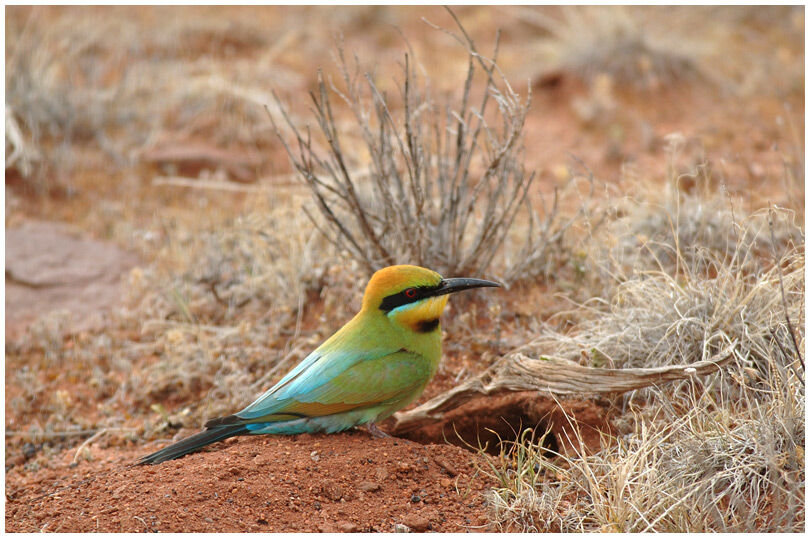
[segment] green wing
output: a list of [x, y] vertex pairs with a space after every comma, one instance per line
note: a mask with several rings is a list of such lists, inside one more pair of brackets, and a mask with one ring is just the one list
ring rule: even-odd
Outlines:
[[[309, 391], [299, 385], [295, 391], [279, 390], [265, 395], [236, 416], [254, 422], [285, 420], [301, 415], [310, 417], [330, 415], [355, 409], [389, 404], [394, 406], [400, 402], [404, 405], [420, 393], [431, 377], [433, 372], [428, 360], [414, 353], [402, 350], [397, 352], [352, 363], [344, 370], [325, 382], [312, 382]], [[309, 379], [320, 381], [316, 372], [307, 372]], [[321, 369], [335, 371], [327, 364], [321, 363]]]

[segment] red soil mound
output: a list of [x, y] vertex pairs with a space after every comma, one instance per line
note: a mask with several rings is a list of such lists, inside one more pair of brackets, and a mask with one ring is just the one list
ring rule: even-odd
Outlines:
[[92, 449], [94, 459], [70, 466], [75, 450], [65, 451], [64, 459], [34, 473], [16, 465], [6, 476], [6, 531], [114, 532], [157, 531], [165, 532], [200, 531], [378, 531], [389, 532], [404, 524], [413, 531], [447, 531], [481, 530], [485, 523], [483, 493], [492, 483], [477, 471], [477, 455], [450, 445], [423, 445], [397, 438], [375, 439], [361, 431], [333, 435], [239, 437], [213, 446], [215, 450], [195, 454], [155, 466], [128, 467], [135, 459], [157, 447], [122, 449]]

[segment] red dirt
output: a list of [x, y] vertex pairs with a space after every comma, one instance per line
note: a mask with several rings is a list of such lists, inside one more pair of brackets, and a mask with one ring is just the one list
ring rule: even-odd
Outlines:
[[90, 448], [94, 458], [71, 467], [74, 450], [64, 452], [62, 460], [33, 473], [15, 465], [6, 475], [6, 530], [13, 532], [50, 531], [54, 532], [221, 531], [312, 532], [393, 531], [396, 524], [404, 524], [414, 531], [450, 531], [483, 530], [486, 522], [482, 493], [493, 484], [478, 471], [475, 454], [447, 445], [423, 445], [397, 438], [376, 439], [361, 431], [330, 435], [240, 437], [213, 446], [214, 450], [153, 466], [126, 467], [138, 457], [158, 447], [154, 445], [126, 450]]
[[484, 447], [489, 453], [498, 454], [501, 448], [501, 441], [514, 441], [520, 432], [527, 428], [533, 428], [538, 436], [548, 431], [545, 441], [547, 447], [557, 451], [570, 449], [579, 436], [587, 449], [597, 452], [600, 448], [600, 438], [605, 434], [615, 433], [610, 420], [615, 410], [607, 399], [557, 399], [540, 396], [532, 392], [518, 392], [475, 398], [446, 413], [442, 420], [413, 431], [399, 433], [404, 437], [421, 443], [446, 442], [461, 446]]

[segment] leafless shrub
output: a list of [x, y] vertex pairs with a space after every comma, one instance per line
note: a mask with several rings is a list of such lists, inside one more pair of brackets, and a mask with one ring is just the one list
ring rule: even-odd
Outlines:
[[[581, 213], [567, 220], [560, 217], [556, 196], [542, 217], [532, 210], [527, 197], [535, 175], [526, 173], [522, 160], [522, 131], [529, 104], [515, 92], [497, 68], [497, 44], [492, 60], [483, 57], [462, 28], [464, 39], [456, 38], [469, 49], [468, 72], [457, 108], [436, 102], [427, 79], [421, 79], [409, 56], [405, 56], [404, 81], [400, 88], [403, 110], [401, 121], [396, 120], [393, 100], [380, 91], [370, 74], [361, 75], [357, 59], [351, 68], [342, 48], [338, 47], [338, 67], [343, 78], [341, 87], [320, 77], [317, 92], [311, 94], [320, 137], [298, 127], [279, 104], [295, 141], [288, 144], [275, 122], [276, 130], [296, 169], [313, 194], [322, 219], [322, 231], [339, 248], [361, 263], [367, 272], [396, 263], [411, 263], [430, 267], [445, 274], [477, 275], [497, 270], [510, 279], [538, 274], [554, 247]], [[338, 96], [350, 109], [356, 130], [362, 138], [363, 151], [349, 149], [358, 144], [347, 143], [336, 118], [333, 96]], [[519, 239], [514, 237], [517, 220], [523, 221]], [[483, 92], [475, 84], [483, 76]], [[494, 260], [510, 259], [505, 265]], [[479, 93], [478, 105], [472, 104]]]

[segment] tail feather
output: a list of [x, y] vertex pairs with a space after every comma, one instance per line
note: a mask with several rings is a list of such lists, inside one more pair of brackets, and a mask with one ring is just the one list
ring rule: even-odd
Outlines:
[[227, 439], [234, 436], [243, 434], [249, 431], [245, 425], [236, 424], [232, 425], [226, 425], [204, 430], [158, 451], [143, 457], [135, 465], [156, 464], [170, 460], [179, 458], [185, 455], [196, 451], [209, 444]]

